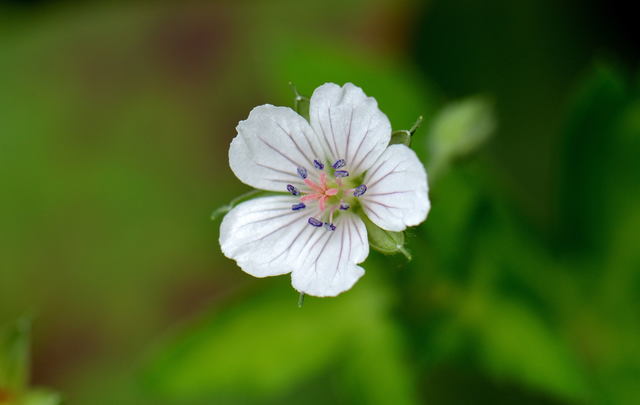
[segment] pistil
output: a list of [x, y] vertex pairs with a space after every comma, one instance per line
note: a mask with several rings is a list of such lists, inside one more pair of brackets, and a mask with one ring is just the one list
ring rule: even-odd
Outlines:
[[[292, 210], [297, 211], [306, 208], [310, 201], [317, 201], [320, 214], [319, 218], [313, 217], [308, 217], [308, 223], [315, 227], [320, 227], [324, 226], [328, 231], [334, 231], [337, 227], [333, 224], [334, 216], [338, 210], [345, 211], [350, 209], [350, 203], [354, 197], [357, 198], [365, 194], [367, 190], [367, 186], [363, 184], [351, 189], [348, 181], [343, 179], [349, 176], [349, 172], [343, 169], [347, 163], [344, 159], [339, 159], [334, 162], [329, 170], [329, 175], [332, 180], [328, 183], [328, 174], [322, 170], [326, 167], [321, 161], [317, 159], [313, 161], [313, 167], [321, 172], [318, 175], [317, 181], [313, 181], [309, 176], [307, 169], [303, 167], [299, 167], [296, 169], [298, 176], [302, 178], [309, 191], [299, 190], [294, 186], [290, 184], [287, 185], [287, 191], [295, 196], [300, 196], [299, 200], [300, 202], [291, 206]], [[354, 195], [349, 199], [347, 194]], [[330, 198], [336, 196], [336, 198]]]

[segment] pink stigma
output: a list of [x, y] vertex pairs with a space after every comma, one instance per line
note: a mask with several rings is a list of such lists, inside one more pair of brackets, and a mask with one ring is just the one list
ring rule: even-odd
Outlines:
[[320, 184], [318, 184], [309, 179], [304, 179], [305, 184], [315, 192], [315, 193], [305, 195], [300, 198], [300, 202], [304, 202], [312, 200], [318, 200], [320, 210], [324, 212], [326, 208], [326, 202], [329, 197], [336, 195], [340, 191], [336, 188], [328, 188], [327, 183], [327, 178], [326, 173], [320, 173]]
[[[336, 227], [333, 222], [338, 210], [346, 210], [350, 208], [349, 204], [337, 197], [330, 202], [330, 198], [338, 195], [342, 197], [342, 193], [353, 193], [353, 197], [360, 197], [366, 190], [366, 186], [362, 185], [354, 189], [348, 189], [344, 188], [350, 183], [344, 178], [349, 176], [349, 172], [345, 170], [346, 164], [345, 159], [338, 159], [334, 164], [327, 167], [328, 173], [322, 171], [325, 167], [323, 163], [317, 159], [312, 162], [317, 171], [310, 173], [303, 167], [296, 168], [298, 176], [302, 178], [307, 190], [297, 188], [291, 184], [287, 184], [287, 191], [295, 196], [299, 196], [300, 202], [291, 206], [292, 211], [297, 211], [307, 207], [308, 202], [317, 201], [317, 207], [320, 212], [320, 217], [308, 217], [308, 223], [315, 227], [323, 227], [330, 231], [334, 231]], [[331, 183], [334, 187], [330, 186], [327, 182], [328, 176]], [[310, 178], [315, 178], [315, 181]]]

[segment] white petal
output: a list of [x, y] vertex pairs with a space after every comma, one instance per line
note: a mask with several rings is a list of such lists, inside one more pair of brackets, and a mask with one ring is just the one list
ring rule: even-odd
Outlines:
[[381, 228], [391, 231], [402, 231], [408, 226], [418, 225], [426, 219], [430, 206], [426, 171], [413, 150], [403, 145], [397, 144], [388, 147], [373, 166], [369, 169], [364, 178], [364, 183], [368, 188], [367, 192], [360, 198], [365, 212], [369, 219]]
[[237, 135], [232, 141], [229, 152], [229, 161], [232, 170], [242, 182], [259, 189], [274, 191], [286, 191], [286, 184], [299, 185], [303, 184], [297, 173], [297, 167], [304, 167], [309, 170], [313, 167], [313, 159], [324, 158], [324, 153], [315, 134], [305, 119], [288, 107], [278, 107], [270, 105], [263, 105], [254, 108], [250, 113], [248, 119], [240, 122], [237, 127]]
[[367, 96], [360, 88], [350, 83], [345, 84], [342, 88], [332, 83], [326, 83], [315, 90], [310, 101], [310, 119], [311, 125], [322, 141], [325, 148], [329, 153], [329, 159], [333, 161], [340, 159], [345, 159], [347, 165], [345, 169], [349, 171], [352, 176], [356, 176], [369, 168], [383, 152], [389, 142], [391, 131], [391, 125], [386, 115], [379, 110], [375, 99]]
[[320, 297], [337, 295], [351, 288], [356, 281], [364, 274], [364, 270], [356, 264], [365, 260], [369, 251], [366, 229], [361, 219], [352, 213], [342, 213], [335, 223], [336, 227], [335, 231], [329, 231], [318, 228], [304, 249], [304, 257], [293, 271], [292, 276], [292, 284], [295, 289], [306, 294]]
[[272, 276], [291, 272], [295, 267], [296, 262], [301, 254], [304, 241], [318, 229], [308, 225], [307, 220], [313, 213], [306, 209], [295, 211], [291, 211], [291, 205], [299, 202], [295, 197], [286, 195], [257, 198], [240, 204], [231, 210], [223, 219], [220, 230], [220, 243], [222, 251], [228, 258], [234, 259], [245, 272], [257, 277]]

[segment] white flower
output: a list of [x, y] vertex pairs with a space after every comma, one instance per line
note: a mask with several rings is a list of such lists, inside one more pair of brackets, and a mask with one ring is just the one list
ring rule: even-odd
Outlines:
[[290, 108], [265, 105], [254, 108], [247, 119], [239, 123], [229, 151], [230, 168], [242, 182], [258, 189], [279, 192], [284, 194], [258, 198], [239, 204], [226, 215], [221, 224], [220, 242], [223, 253], [236, 261], [245, 272], [257, 277], [264, 277], [292, 273], [292, 286], [301, 293], [317, 296], [334, 296], [349, 289], [365, 272], [359, 265], [370, 253], [366, 228], [360, 216], [365, 215], [376, 225], [388, 231], [401, 231], [424, 221], [430, 208], [426, 171], [411, 148], [398, 144], [390, 145], [391, 127], [388, 118], [379, 110], [375, 98], [367, 97], [361, 88], [348, 83], [341, 87], [331, 82], [316, 88], [310, 100], [310, 123]]

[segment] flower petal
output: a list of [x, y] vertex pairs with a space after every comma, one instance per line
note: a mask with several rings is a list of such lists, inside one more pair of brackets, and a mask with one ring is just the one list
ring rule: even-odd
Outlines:
[[324, 158], [324, 152], [318, 142], [318, 138], [305, 119], [290, 108], [267, 105], [263, 105], [254, 108], [250, 113], [248, 119], [240, 122], [237, 127], [237, 135], [232, 141], [229, 152], [229, 160], [232, 171], [244, 183], [259, 189], [274, 191], [285, 191], [288, 183], [298, 186], [303, 185], [302, 180], [297, 173], [298, 167], [307, 168], [313, 167], [313, 159]]
[[395, 144], [388, 147], [366, 174], [364, 178], [364, 183], [367, 187], [367, 191], [360, 199], [366, 214], [370, 220], [383, 229], [390, 231], [402, 231], [408, 226], [418, 225], [426, 219], [430, 206], [426, 171], [413, 150], [401, 144]]
[[364, 274], [364, 270], [356, 264], [365, 260], [368, 255], [369, 249], [365, 225], [359, 217], [351, 213], [343, 213], [335, 222], [336, 227], [334, 231], [319, 229], [311, 237], [304, 246], [304, 256], [292, 273], [292, 284], [295, 289], [306, 294], [320, 297], [329, 296], [335, 296], [351, 288], [356, 281]]
[[310, 124], [321, 139], [325, 148], [329, 153], [329, 158], [332, 162], [343, 158], [352, 177], [360, 174], [369, 168], [383, 152], [390, 140], [391, 126], [387, 116], [379, 110], [375, 99], [367, 96], [360, 88], [350, 83], [346, 84], [342, 87], [332, 83], [326, 83], [315, 90], [310, 101]]
[[293, 211], [290, 207], [298, 201], [296, 197], [284, 195], [258, 198], [244, 202], [235, 207], [224, 217], [220, 229], [220, 243], [222, 251], [228, 258], [234, 259], [245, 272], [257, 277], [263, 277], [289, 273], [295, 268], [296, 262], [302, 251], [302, 244], [315, 229], [307, 224], [307, 218], [314, 213], [307, 209]]

